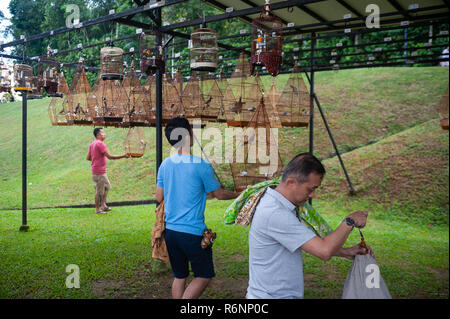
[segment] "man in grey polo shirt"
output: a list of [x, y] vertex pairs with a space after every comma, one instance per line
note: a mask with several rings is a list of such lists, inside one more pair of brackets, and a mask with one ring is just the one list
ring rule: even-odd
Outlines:
[[314, 232], [301, 223], [296, 216], [296, 207], [302, 205], [310, 198], [314, 198], [314, 192], [320, 185], [325, 174], [325, 169], [318, 159], [311, 155], [306, 153], [295, 156], [284, 170], [281, 182], [275, 189], [269, 188], [261, 199], [255, 211], [249, 233], [249, 284], [246, 297], [250, 299], [260, 298], [265, 299], [275, 298], [279, 299], [296, 298], [303, 298], [304, 292], [302, 256], [303, 250], [323, 260], [328, 260], [333, 256], [337, 256], [352, 259], [355, 255], [365, 251], [359, 245], [349, 248], [342, 247], [353, 227], [363, 228], [366, 222], [367, 212], [358, 211], [349, 215], [334, 232], [323, 238], [316, 236]]

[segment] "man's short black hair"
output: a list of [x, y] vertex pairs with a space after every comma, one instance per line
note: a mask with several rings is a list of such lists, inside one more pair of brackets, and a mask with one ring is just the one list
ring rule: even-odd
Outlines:
[[104, 128], [95, 128], [93, 132], [94, 136], [97, 137], [97, 135], [100, 131], [101, 130]]
[[309, 178], [309, 175], [313, 172], [323, 177], [325, 174], [325, 169], [319, 159], [312, 155], [308, 153], [302, 153], [295, 156], [288, 164], [283, 170], [282, 181], [283, 183], [289, 177], [295, 177], [300, 184], [307, 182]]
[[192, 136], [192, 130], [191, 126], [189, 122], [186, 118], [182, 117], [175, 117], [169, 121], [165, 128], [165, 134], [167, 139], [169, 143], [173, 146], [182, 141], [182, 139], [188, 136]]

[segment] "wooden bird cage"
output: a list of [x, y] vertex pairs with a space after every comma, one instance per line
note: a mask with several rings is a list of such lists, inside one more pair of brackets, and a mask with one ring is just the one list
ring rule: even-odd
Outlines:
[[6, 65], [3, 60], [0, 60], [0, 93], [3, 92], [10, 92], [11, 90], [11, 73]]
[[67, 95], [70, 111], [68, 120], [69, 124], [86, 126], [87, 125], [92, 125], [92, 117], [89, 111], [89, 107], [88, 98], [91, 93], [91, 87], [88, 80], [83, 63], [79, 63], [76, 71], [73, 77], [72, 82], [70, 88], [70, 94]]
[[223, 72], [223, 68], [221, 68], [219, 73], [217, 76], [217, 84], [219, 88], [222, 93], [223, 94], [224, 94], [228, 86], [228, 82], [226, 78], [224, 73]]
[[308, 126], [310, 118], [310, 96], [299, 69], [296, 65], [284, 88], [276, 105], [276, 109], [280, 118], [282, 126], [297, 127]]
[[248, 57], [242, 52], [231, 77], [228, 82], [227, 90], [224, 95], [225, 111], [228, 126], [238, 126], [242, 127], [247, 126], [250, 120], [253, 116], [260, 102], [261, 97], [263, 97], [263, 88], [257, 78], [248, 76], [247, 70], [249, 69]]
[[46, 91], [47, 95], [51, 97], [56, 96], [60, 96], [60, 93], [58, 91], [59, 67], [59, 64], [56, 58], [45, 56], [39, 58], [38, 63], [38, 85]]
[[207, 28], [200, 28], [195, 30], [191, 33], [190, 48], [190, 66], [192, 71], [205, 71], [212, 72], [217, 69], [218, 51], [217, 37], [217, 33], [215, 30]]
[[173, 78], [173, 84], [177, 89], [180, 95], [182, 96], [183, 92], [184, 84], [184, 79], [181, 71], [178, 69], [174, 75]]
[[41, 99], [42, 97], [42, 87], [39, 86], [39, 81], [37, 76], [33, 76], [32, 81], [32, 91], [27, 95], [28, 99]]
[[58, 77], [58, 87], [57, 91], [63, 95], [61, 96], [56, 96], [52, 98], [48, 108], [49, 115], [52, 125], [61, 126], [65, 126], [69, 125], [68, 118], [69, 120], [71, 110], [69, 107], [69, 88], [63, 73], [61, 72]]
[[116, 47], [109, 46], [111, 47], [103, 47], [100, 52], [100, 62], [101, 66], [100, 75], [101, 79], [106, 80], [121, 80], [123, 77], [123, 49]]
[[269, 90], [266, 95], [266, 111], [267, 111], [271, 127], [274, 128], [282, 128], [281, 120], [280, 119], [276, 106], [279, 100], [280, 96], [279, 92], [275, 83], [275, 81], [273, 81], [271, 86]]
[[282, 62], [282, 33], [283, 25], [282, 20], [274, 15], [268, 0], [267, 0], [258, 18], [252, 20], [251, 60], [251, 68], [250, 73], [254, 75], [255, 66], [265, 66], [268, 72], [273, 76], [278, 75]]
[[162, 35], [155, 31], [149, 31], [147, 32], [143, 32], [140, 37], [140, 69], [143, 74], [151, 75], [156, 73], [156, 70], [159, 69], [163, 71], [165, 67], [164, 54], [162, 46], [158, 46], [157, 37]]
[[14, 68], [14, 82], [15, 80], [14, 90], [18, 92], [32, 92], [33, 69], [31, 66], [23, 64], [15, 64], [13, 70]]
[[183, 115], [187, 118], [200, 118], [202, 111], [205, 106], [205, 103], [201, 89], [201, 75], [197, 72], [193, 72], [183, 91], [182, 96], [182, 100], [184, 107], [184, 113]]
[[142, 86], [138, 76], [133, 68], [131, 68], [130, 72], [128, 72], [124, 79], [122, 83], [123, 88], [128, 97], [129, 101], [128, 109], [123, 122], [123, 126], [149, 126], [149, 113], [151, 101], [149, 92]]
[[146, 142], [144, 139], [144, 131], [143, 127], [131, 127], [128, 132], [127, 136], [124, 142], [124, 147], [125, 153], [127, 153], [133, 158], [138, 158], [143, 156], [145, 151], [146, 146]]
[[[230, 164], [236, 192], [240, 192], [244, 190], [249, 186], [277, 177], [281, 174], [283, 167], [282, 161], [278, 149], [278, 141], [277, 137], [273, 132], [270, 126], [270, 120], [264, 104], [264, 98], [261, 99], [257, 109], [245, 130], [242, 139], [236, 141], [236, 160]], [[239, 154], [243, 154], [243, 162], [238, 158]], [[265, 144], [265, 151], [258, 149]], [[264, 152], [265, 158], [260, 157]]]
[[438, 112], [442, 129], [447, 130], [449, 130], [449, 88], [448, 86], [441, 100], [438, 108]]
[[119, 127], [121, 124], [129, 109], [129, 99], [123, 87], [119, 81], [115, 80], [102, 80], [99, 84], [96, 90], [96, 95], [98, 106], [97, 110], [93, 119], [94, 125], [99, 126], [110, 126]]
[[207, 81], [209, 82], [206, 89], [204, 90], [208, 92], [204, 96], [205, 105], [201, 113], [201, 118], [209, 121], [226, 122], [225, 113], [224, 97], [220, 89], [216, 80], [213, 78]]

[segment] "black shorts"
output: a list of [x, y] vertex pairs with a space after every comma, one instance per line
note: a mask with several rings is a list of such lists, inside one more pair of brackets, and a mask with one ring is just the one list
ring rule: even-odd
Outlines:
[[211, 278], [215, 276], [212, 254], [212, 248], [202, 249], [201, 244], [202, 236], [199, 236], [191, 234], [165, 229], [164, 236], [174, 277], [181, 279], [188, 277], [189, 273], [189, 263], [191, 264], [191, 268], [194, 274], [194, 277], [207, 278]]

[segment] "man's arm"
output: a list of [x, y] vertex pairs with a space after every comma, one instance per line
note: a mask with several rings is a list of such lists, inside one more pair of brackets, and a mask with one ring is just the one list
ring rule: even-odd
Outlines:
[[91, 161], [92, 160], [90, 150], [87, 155], [86, 160]]
[[[304, 244], [301, 248], [305, 251], [323, 260], [328, 260], [332, 257], [342, 253], [341, 249], [345, 242], [353, 227], [348, 225], [344, 222], [342, 222], [337, 229], [326, 237], [322, 238], [316, 236]], [[365, 225], [367, 216], [367, 212], [358, 211], [354, 213], [349, 215], [355, 222], [355, 226], [362, 229]]]
[[164, 200], [164, 188], [157, 186], [156, 191], [155, 198], [156, 196], [156, 200], [159, 204], [160, 203]]
[[227, 190], [221, 187], [220, 188], [212, 192], [212, 195], [216, 198], [220, 200], [226, 200], [233, 199], [239, 196], [239, 193]]
[[108, 158], [108, 159], [113, 160], [125, 158], [129, 158], [131, 156], [127, 153], [123, 155], [111, 155], [108, 151], [103, 154]]

